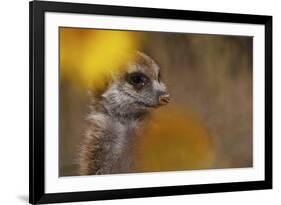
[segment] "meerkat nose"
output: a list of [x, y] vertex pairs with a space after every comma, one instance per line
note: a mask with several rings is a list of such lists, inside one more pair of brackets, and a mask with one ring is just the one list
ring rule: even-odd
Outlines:
[[170, 95], [168, 94], [163, 95], [159, 96], [159, 104], [161, 105], [165, 105], [169, 103], [170, 101]]

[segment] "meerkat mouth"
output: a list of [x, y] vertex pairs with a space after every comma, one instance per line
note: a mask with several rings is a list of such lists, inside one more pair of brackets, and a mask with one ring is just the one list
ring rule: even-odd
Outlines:
[[159, 105], [155, 105], [149, 104], [142, 102], [137, 102], [137, 104], [141, 105], [147, 108], [155, 108], [159, 107]]

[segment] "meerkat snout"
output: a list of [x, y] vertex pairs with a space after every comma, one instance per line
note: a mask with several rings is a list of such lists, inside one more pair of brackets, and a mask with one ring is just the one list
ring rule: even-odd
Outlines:
[[159, 104], [161, 105], [165, 105], [169, 103], [170, 101], [170, 95], [168, 94], [163, 94], [165, 95], [160, 95], [159, 98]]

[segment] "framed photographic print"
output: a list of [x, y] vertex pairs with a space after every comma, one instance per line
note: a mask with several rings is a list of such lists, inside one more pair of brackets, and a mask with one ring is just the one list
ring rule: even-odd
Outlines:
[[35, 204], [143, 197], [265, 189], [272, 188], [272, 16], [144, 8], [67, 3], [32, 1], [30, 7], [30, 203]]

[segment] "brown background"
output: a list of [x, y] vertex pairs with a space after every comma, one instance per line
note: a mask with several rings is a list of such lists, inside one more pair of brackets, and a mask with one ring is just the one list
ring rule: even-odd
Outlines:
[[[185, 106], [194, 113], [208, 133], [212, 145], [211, 148], [214, 154], [214, 159], [210, 165], [204, 168], [222, 168], [245, 167], [252, 166], [252, 37], [187, 34], [144, 32], [145, 37], [141, 44], [140, 49], [156, 60], [162, 70], [162, 75], [168, 89], [172, 97], [172, 101], [176, 104]], [[80, 137], [83, 130], [83, 121], [87, 112], [88, 99], [86, 93], [80, 92], [76, 86], [69, 81], [61, 81], [60, 94], [60, 176], [72, 175], [76, 175], [77, 171], [77, 165], [76, 161], [79, 150]]]

